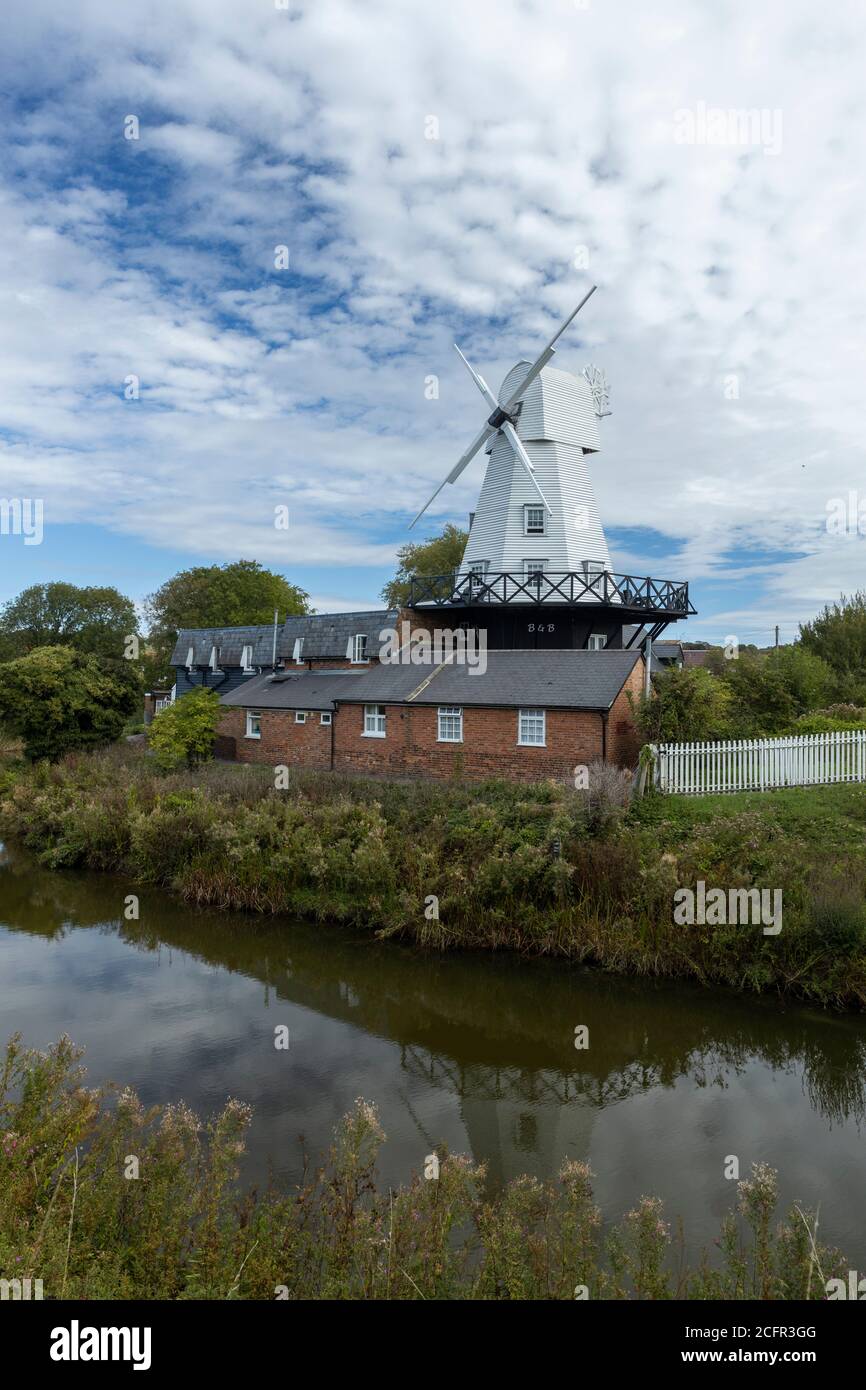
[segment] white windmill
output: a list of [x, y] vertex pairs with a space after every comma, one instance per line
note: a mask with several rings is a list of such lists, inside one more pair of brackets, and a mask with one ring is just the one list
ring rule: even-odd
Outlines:
[[490, 456], [462, 564], [462, 572], [478, 574], [597, 573], [610, 570], [609, 554], [584, 458], [600, 449], [598, 419], [607, 412], [607, 390], [602, 373], [592, 367], [579, 376], [549, 366], [558, 340], [593, 293], [593, 285], [534, 362], [521, 361], [508, 372], [497, 396], [457, 349], [491, 411], [481, 431], [412, 522], [413, 527], [448, 482], [453, 485], [482, 447]]

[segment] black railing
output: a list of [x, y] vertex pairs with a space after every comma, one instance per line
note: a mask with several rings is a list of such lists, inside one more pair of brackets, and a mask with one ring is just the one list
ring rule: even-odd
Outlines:
[[454, 606], [482, 604], [542, 604], [551, 603], [616, 605], [631, 611], [686, 616], [695, 612], [689, 600], [688, 583], [604, 572], [548, 572], [527, 574], [516, 572], [489, 572], [483, 575], [460, 572], [436, 576], [414, 576], [410, 581], [409, 606]]

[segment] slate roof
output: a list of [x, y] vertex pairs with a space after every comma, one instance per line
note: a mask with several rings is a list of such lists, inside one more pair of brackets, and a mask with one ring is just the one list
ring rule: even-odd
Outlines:
[[252, 709], [274, 709], [330, 711], [334, 709], [333, 698], [366, 679], [350, 670], [278, 672], [275, 679], [270, 670], [247, 681], [220, 699], [222, 705]]
[[367, 635], [367, 656], [377, 656], [380, 647], [379, 634], [384, 628], [395, 628], [399, 615], [398, 610], [368, 610], [359, 612], [332, 614], [322, 614], [288, 617], [283, 625], [282, 636], [278, 638], [278, 655], [287, 661], [291, 661], [296, 638], [303, 637], [302, 659], [346, 659], [350, 642], [356, 634], [362, 633]]
[[[399, 615], [398, 610], [367, 610], [350, 613], [291, 616], [277, 627], [277, 660], [291, 661], [296, 638], [303, 637], [302, 659], [345, 659], [351, 639], [358, 633], [367, 634], [367, 655], [377, 657], [380, 646], [379, 634], [382, 629], [396, 627]], [[186, 666], [189, 647], [194, 647], [194, 665], [208, 665], [213, 645], [220, 647], [220, 667], [240, 666], [243, 645], [250, 644], [253, 648], [252, 665], [272, 667], [273, 624], [259, 626], [200, 628], [185, 628], [180, 631], [171, 658], [171, 666]]]
[[372, 666], [367, 673], [340, 687], [336, 698], [342, 702], [363, 703], [407, 703], [423, 705], [442, 705], [609, 710], [641, 655], [638, 651], [527, 650], [488, 650], [486, 672], [451, 661], [440, 669], [435, 663], [420, 665], [389, 664]]
[[[240, 666], [243, 646], [249, 644], [253, 646], [252, 665], [271, 665], [273, 645], [273, 624], [268, 625], [214, 628], [188, 628], [180, 630], [171, 658], [171, 666], [186, 666], [189, 647], [194, 647], [194, 665], [205, 665], [209, 663], [213, 645], [217, 645], [220, 651], [220, 663], [224, 666]], [[279, 647], [279, 631], [278, 627], [278, 651]]]

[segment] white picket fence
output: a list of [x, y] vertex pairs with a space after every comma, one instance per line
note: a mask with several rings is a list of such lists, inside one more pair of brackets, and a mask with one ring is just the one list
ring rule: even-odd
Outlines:
[[858, 730], [766, 739], [676, 743], [653, 746], [655, 786], [662, 792], [682, 794], [718, 793], [837, 783], [866, 782], [866, 730]]

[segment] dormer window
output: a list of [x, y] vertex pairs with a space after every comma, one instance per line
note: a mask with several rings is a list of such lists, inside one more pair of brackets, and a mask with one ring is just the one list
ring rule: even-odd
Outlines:
[[361, 664], [367, 661], [366, 649], [367, 647], [367, 634], [360, 633], [354, 635], [352, 642], [352, 651], [351, 660], [353, 664]]
[[546, 512], [543, 505], [528, 504], [524, 506], [524, 534], [528, 536], [544, 536], [546, 532]]
[[243, 646], [241, 663], [244, 673], [251, 673], [253, 669], [252, 658], [252, 645], [247, 644]]
[[188, 670], [192, 670], [195, 663], [194, 657], [195, 655], [193, 646], [190, 646], [187, 653], [186, 664]]
[[303, 651], [304, 640], [303, 636], [295, 639], [293, 650], [293, 661], [298, 664], [301, 664], [303, 659], [302, 655]]
[[211, 670], [215, 672], [219, 670], [219, 653], [220, 649], [217, 645], [213, 645], [211, 650], [210, 663]]

